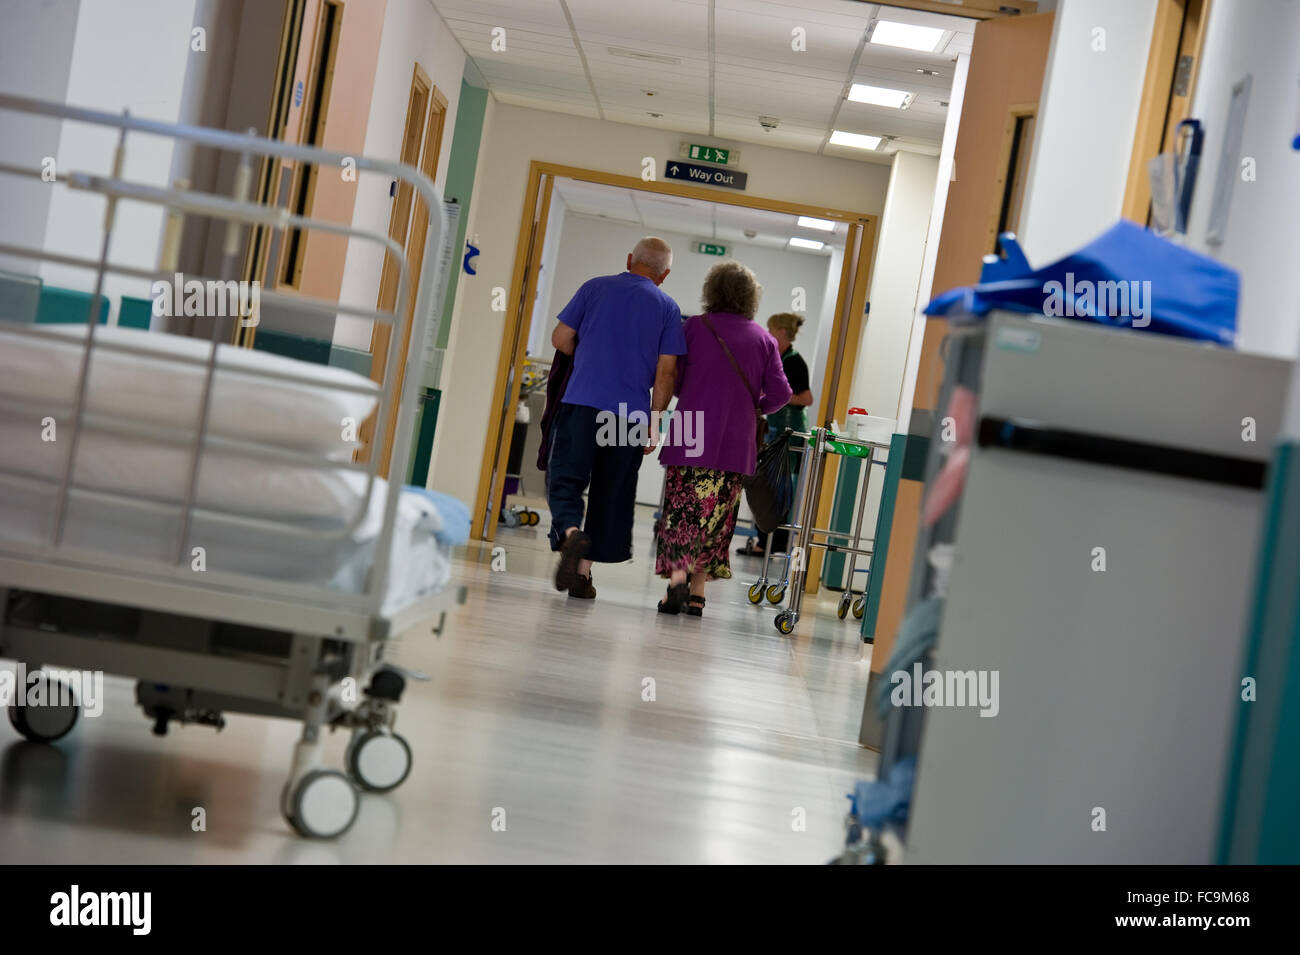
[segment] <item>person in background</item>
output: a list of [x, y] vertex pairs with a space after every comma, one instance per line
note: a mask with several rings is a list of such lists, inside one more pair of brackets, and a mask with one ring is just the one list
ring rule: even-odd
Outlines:
[[[631, 559], [637, 476], [643, 456], [653, 450], [654, 442], [634, 444], [629, 437], [647, 431], [635, 421], [666, 409], [673, 394], [677, 357], [686, 351], [680, 308], [660, 287], [672, 267], [672, 253], [668, 243], [658, 237], [644, 237], [627, 257], [627, 270], [621, 274], [598, 277], [585, 282], [560, 313], [551, 344], [561, 353], [573, 356], [573, 366], [559, 406], [550, 425], [547, 495], [553, 523], [549, 536], [552, 550], [560, 553], [554, 587], [582, 600], [596, 597], [591, 574], [592, 562], [615, 563]], [[589, 485], [585, 522], [583, 496]]]
[[[793, 313], [776, 313], [767, 319], [767, 330], [776, 341], [780, 352], [783, 370], [793, 392], [787, 405], [768, 417], [768, 440], [772, 440], [787, 428], [797, 432], [807, 432], [806, 408], [813, 404], [808, 365], [792, 345], [804, 321], [803, 317]], [[777, 528], [770, 536], [773, 553], [784, 552], [788, 549], [789, 530]], [[796, 478], [802, 455], [795, 453], [791, 455], [792, 476]], [[802, 447], [803, 439], [795, 438], [791, 440], [791, 448], [796, 452]], [[766, 552], [762, 546], [757, 546], [747, 552], [761, 556]]]
[[[704, 589], [708, 580], [731, 578], [728, 555], [744, 476], [754, 474], [757, 452], [757, 415], [774, 413], [786, 405], [792, 393], [782, 369], [776, 341], [753, 321], [762, 291], [752, 271], [737, 262], [727, 261], [712, 267], [705, 280], [702, 297], [705, 313], [685, 321], [686, 356], [679, 366], [676, 387], [678, 401], [660, 459], [666, 467], [664, 505], [657, 530], [656, 574], [669, 580], [666, 597], [657, 605], [660, 613], [701, 616], [705, 605]], [[688, 416], [700, 441], [689, 446], [673, 440], [674, 429]]]

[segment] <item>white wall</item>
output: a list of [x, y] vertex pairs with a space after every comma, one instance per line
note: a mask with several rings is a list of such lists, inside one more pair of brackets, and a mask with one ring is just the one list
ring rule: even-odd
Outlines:
[[563, 245], [563, 233], [568, 214], [568, 208], [561, 194], [553, 191], [548, 215], [547, 230], [544, 238], [528, 348], [529, 355], [549, 358], [551, 353], [550, 336], [554, 317], [563, 303], [553, 303], [553, 292], [557, 261]]
[[[134, 116], [176, 122], [188, 57], [206, 55], [189, 49], [195, 0], [123, 0], [114, 3], [82, 2], [76, 24], [65, 100], [70, 104], [118, 114], [127, 107]], [[100, 196], [77, 193], [59, 185], [51, 191], [44, 246], [49, 250], [96, 259], [102, 242], [104, 200]], [[120, 203], [108, 257], [116, 263], [145, 268], [154, 268], [163, 213], [160, 207], [138, 203]], [[116, 131], [67, 121], [60, 132], [57, 155], [60, 174], [73, 170], [105, 174], [111, 172]], [[124, 179], [160, 186], [167, 184], [173, 149], [171, 140], [133, 133], [126, 142]], [[40, 271], [47, 284], [88, 291], [92, 288], [93, 272], [47, 263]], [[148, 297], [149, 282], [109, 275], [104, 286], [114, 315], [121, 294]]]
[[[440, 155], [435, 182], [441, 187], [445, 182], [465, 61], [465, 53], [427, 0], [388, 0], [363, 152], [371, 158], [399, 159], [414, 65], [417, 61], [448, 100]], [[374, 307], [379, 288], [384, 252], [377, 244], [354, 239], [349, 242], [339, 300], [346, 304]], [[365, 171], [359, 175], [352, 227], [386, 234], [391, 210], [390, 178]], [[335, 327], [333, 343], [353, 348], [369, 350], [372, 325], [366, 320], [340, 316]]]
[[[50, 0], [44, 3], [3, 0], [0, 4], [0, 91], [56, 102], [65, 101], [80, 0]], [[40, 180], [0, 175], [0, 242], [36, 249], [42, 248], [52, 194], [58, 187]], [[59, 121], [6, 111], [0, 112], [4, 135], [0, 137], [0, 161], [37, 170], [45, 157], [57, 154], [61, 127]], [[40, 266], [33, 260], [17, 257], [0, 257], [0, 269], [31, 275], [37, 274]]]
[[[1156, 0], [1061, 0], [1056, 11], [1021, 221], [1020, 240], [1032, 265], [1045, 264], [1075, 249], [1113, 225], [1120, 218], [1154, 22]], [[1103, 38], [1104, 51], [1093, 48]]]
[[851, 406], [865, 407], [870, 414], [897, 419], [909, 345], [939, 165], [939, 158], [901, 151], [895, 155], [885, 209], [880, 221], [880, 232], [869, 294], [870, 310], [861, 343], [849, 398]]
[[[487, 432], [494, 379], [506, 314], [490, 310], [493, 287], [509, 288], [530, 159], [545, 160], [639, 177], [642, 157], [653, 156], [659, 165], [676, 154], [685, 134], [497, 104], [485, 125], [485, 139], [472, 207], [480, 240], [479, 275], [461, 282], [453, 317], [454, 326], [443, 373], [444, 394], [431, 471], [431, 486], [473, 502]], [[889, 169], [885, 166], [746, 144], [742, 153], [749, 194], [876, 214], [882, 210]]]
[[[1291, 140], [1300, 130], [1300, 4], [1289, 0], [1253, 0], [1249, 3], [1217, 3], [1212, 6], [1191, 116], [1202, 120], [1206, 132], [1202, 161], [1188, 226], [1188, 244], [1241, 271], [1241, 294], [1238, 313], [1238, 348], [1295, 358], [1300, 350], [1300, 173], [1300, 152], [1291, 148]], [[1253, 75], [1240, 155], [1256, 160], [1256, 180], [1243, 181], [1239, 158], [1232, 160], [1236, 170], [1224, 244], [1210, 247], [1205, 240], [1219, 166], [1231, 87], [1248, 73]]]

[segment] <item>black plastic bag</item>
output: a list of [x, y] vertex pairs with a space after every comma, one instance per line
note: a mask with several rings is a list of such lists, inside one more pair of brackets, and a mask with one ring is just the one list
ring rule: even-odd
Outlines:
[[756, 527], [761, 534], [770, 533], [787, 520], [793, 498], [792, 475], [789, 453], [791, 431], [788, 429], [763, 447], [758, 456], [755, 474], [744, 479], [744, 490], [746, 501], [754, 517]]

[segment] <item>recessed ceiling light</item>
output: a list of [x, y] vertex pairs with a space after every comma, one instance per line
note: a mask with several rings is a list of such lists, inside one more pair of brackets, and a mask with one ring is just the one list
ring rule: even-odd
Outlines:
[[797, 220], [797, 225], [800, 227], [814, 229], [822, 231], [834, 231], [836, 224], [834, 221], [816, 218], [804, 215], [800, 215]]
[[884, 20], [879, 20], [872, 32], [871, 42], [923, 52], [935, 52], [945, 32], [942, 28], [927, 27]]
[[825, 246], [824, 242], [797, 237], [793, 237], [789, 239], [789, 245], [793, 247], [814, 250], [822, 250]]
[[905, 108], [914, 94], [901, 90], [878, 87], [859, 83], [853, 83], [847, 97], [851, 101], [893, 108]]
[[829, 140], [829, 144], [845, 146], [855, 148], [873, 150], [877, 149], [881, 141], [881, 137], [846, 132], [841, 130], [834, 130]]

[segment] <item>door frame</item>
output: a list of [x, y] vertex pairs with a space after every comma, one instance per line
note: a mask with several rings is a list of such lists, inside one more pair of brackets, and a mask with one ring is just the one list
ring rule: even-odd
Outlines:
[[[725, 192], [691, 184], [653, 180], [533, 159], [530, 163], [521, 213], [508, 301], [510, 305], [500, 345], [486, 437], [474, 503], [472, 532], [481, 540], [493, 541], [496, 533], [496, 508], [489, 510], [489, 503], [500, 499], [509, 447], [505, 439], [507, 416], [518, 402], [520, 375], [513, 373], [522, 366], [532, 316], [536, 284], [554, 180], [565, 179], [795, 215], [806, 215], [850, 224], [831, 333], [833, 342], [842, 337], [844, 344], [836, 394], [831, 394], [832, 375], [824, 375], [817, 422], [845, 418], [861, 335], [879, 217], [875, 215], [742, 193]], [[828, 481], [819, 507], [818, 520], [827, 520], [834, 482]], [[815, 590], [814, 561], [810, 559], [809, 584]], [[857, 237], [857, 255], [848, 253]], [[820, 551], [815, 551], [815, 565], [820, 566]], [[828, 351], [828, 369], [834, 355]]]
[[[1212, 0], [1158, 0], [1122, 209], [1122, 216], [1145, 226], [1149, 223], [1151, 200], [1147, 163], [1159, 154], [1174, 148], [1174, 136], [1178, 123], [1188, 117], [1198, 77]], [[1181, 92], [1178, 87], [1179, 64], [1186, 58], [1190, 62]]]

